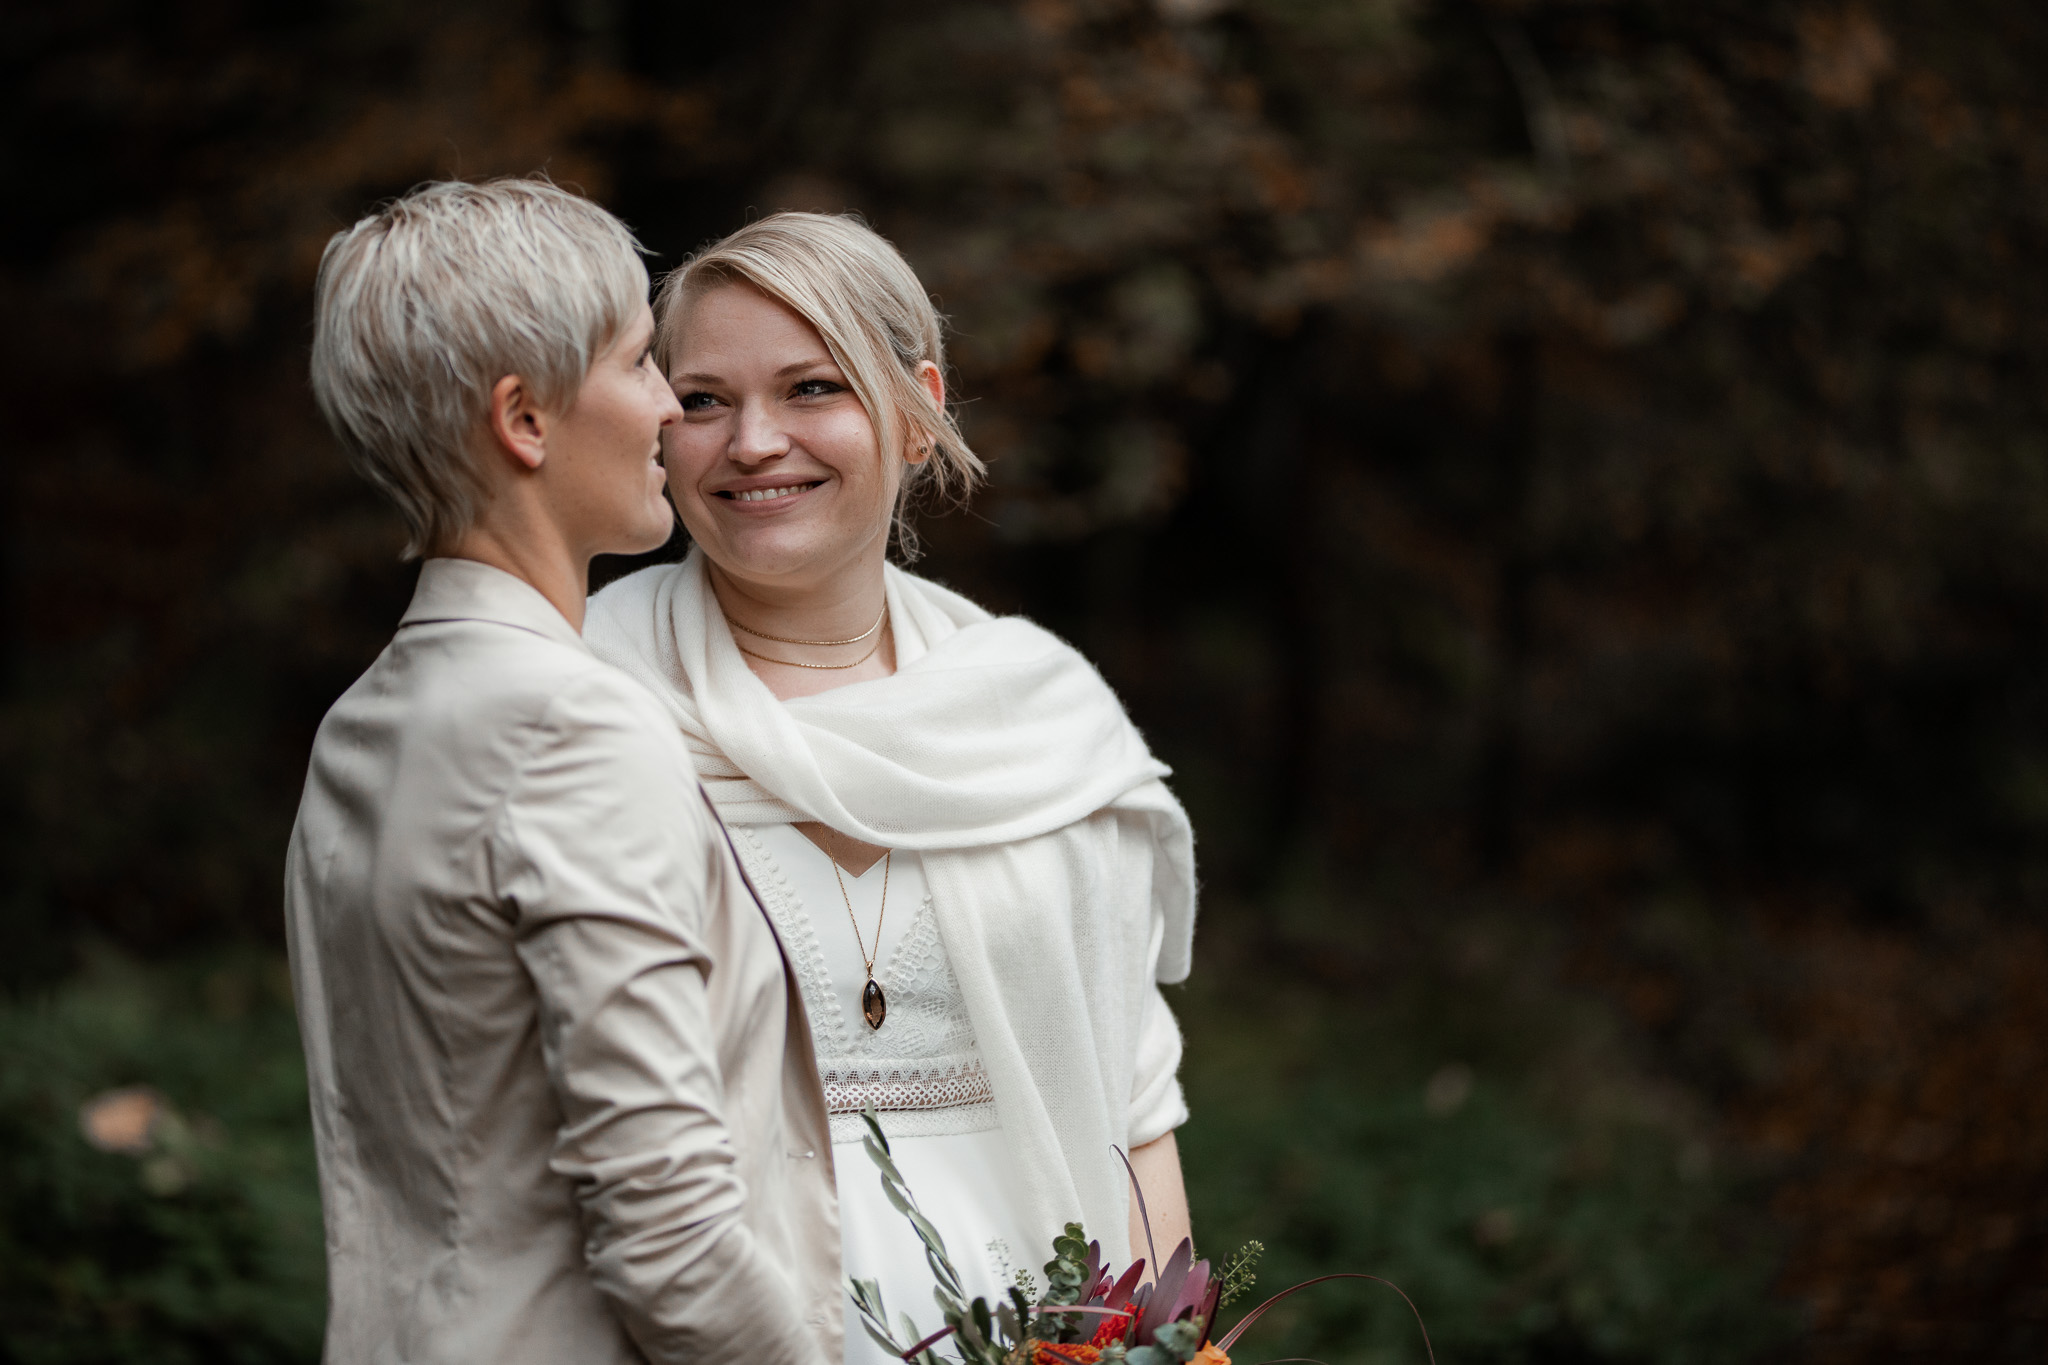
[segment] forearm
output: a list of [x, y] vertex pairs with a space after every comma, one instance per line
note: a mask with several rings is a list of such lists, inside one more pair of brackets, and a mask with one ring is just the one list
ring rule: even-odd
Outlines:
[[[1163, 1136], [1133, 1149], [1129, 1155], [1139, 1191], [1143, 1194], [1145, 1213], [1149, 1215], [1151, 1235], [1149, 1244], [1137, 1197], [1132, 1198], [1130, 1212], [1130, 1235], [1133, 1255], [1147, 1258], [1149, 1279], [1182, 1239], [1191, 1237], [1191, 1221], [1175, 1135], [1170, 1131]], [[1156, 1248], [1158, 1263], [1153, 1260], [1152, 1248]]]
[[687, 1247], [653, 1229], [607, 1246], [594, 1248], [590, 1266], [593, 1280], [608, 1297], [650, 1365], [709, 1365], [714, 1362], [754, 1365], [826, 1365], [786, 1280], [764, 1261], [748, 1229], [732, 1218], [716, 1230], [698, 1229]]
[[689, 755], [645, 692], [606, 671], [577, 680], [551, 701], [542, 734], [506, 800], [492, 841], [496, 894], [515, 921], [515, 946], [535, 990], [542, 1055], [562, 1120], [549, 1166], [576, 1192], [589, 1273], [652, 1365], [824, 1365], [821, 1337], [807, 1330], [796, 1286], [754, 1234], [734, 1150], [740, 1142], [773, 1143], [773, 1132], [734, 1133], [729, 1124], [720, 1046], [743, 1022], [715, 1014], [708, 986], [712, 958], [703, 937], [709, 915], [719, 914], [713, 869], [723, 844], [690, 774]]
[[543, 1049], [565, 1121], [550, 1166], [573, 1184], [583, 1211], [589, 1272], [651, 1363], [673, 1365], [746, 1360], [751, 1365], [823, 1365], [786, 1276], [768, 1262], [746, 1224], [743, 1189], [734, 1169], [700, 968], [682, 947], [655, 928], [618, 919], [581, 918], [557, 921], [521, 945], [543, 1005]]
[[587, 1264], [593, 1284], [606, 1296], [651, 1365], [694, 1365], [743, 1360], [749, 1365], [824, 1365], [786, 1276], [764, 1256], [745, 1218], [743, 1193], [724, 1162], [702, 1148], [703, 1132], [671, 1131], [666, 1154], [647, 1150], [663, 1138], [632, 1139], [624, 1130], [658, 1124], [660, 1115], [618, 1121], [626, 1146], [643, 1148], [636, 1156], [584, 1164], [565, 1152], [554, 1163], [575, 1181], [584, 1212]]

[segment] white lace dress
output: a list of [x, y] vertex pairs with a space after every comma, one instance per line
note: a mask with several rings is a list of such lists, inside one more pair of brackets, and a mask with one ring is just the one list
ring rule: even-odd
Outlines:
[[[997, 1298], [1019, 1268], [1041, 1275], [1052, 1248], [1034, 1236], [963, 997], [942, 944], [920, 855], [899, 849], [858, 876], [835, 880], [831, 859], [790, 824], [733, 826], [735, 845], [796, 965], [831, 1118], [845, 1274], [879, 1282], [894, 1326], [907, 1310], [923, 1335], [942, 1327], [920, 1243], [904, 1217], [886, 1201], [876, 1170], [861, 1145], [861, 1111], [872, 1103], [891, 1143], [894, 1160], [928, 1218], [937, 1226], [970, 1295]], [[1188, 1117], [1175, 1074], [1181, 1055], [1179, 1032], [1156, 986], [1148, 998], [1138, 1040], [1129, 1141], [1136, 1147], [1169, 1132]], [[861, 1012], [867, 971], [855, 935], [874, 953], [874, 974], [886, 997], [886, 1017], [880, 1029], [869, 1029]], [[867, 1337], [848, 1303], [847, 1365], [892, 1365], [892, 1358]]]

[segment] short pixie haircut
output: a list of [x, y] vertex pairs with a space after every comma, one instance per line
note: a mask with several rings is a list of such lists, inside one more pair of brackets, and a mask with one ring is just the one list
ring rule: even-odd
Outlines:
[[625, 329], [648, 297], [649, 280], [639, 245], [625, 225], [598, 205], [542, 179], [506, 179], [485, 183], [439, 182], [422, 185], [331, 238], [318, 271], [311, 377], [317, 403], [361, 472], [396, 503], [410, 530], [405, 559], [442, 550], [474, 521], [484, 489], [472, 446], [498, 380], [518, 374], [544, 406], [572, 402], [595, 360]]
[[935, 408], [917, 373], [925, 361], [945, 369], [942, 319], [912, 269], [894, 246], [855, 215], [785, 211], [758, 219], [691, 257], [665, 278], [655, 305], [657, 359], [667, 373], [687, 302], [722, 284], [745, 283], [790, 308], [815, 328], [874, 423], [882, 452], [924, 446], [930, 456], [907, 476], [894, 516], [899, 546], [914, 555], [915, 541], [903, 513], [912, 494], [928, 488], [939, 500], [963, 500], [985, 476], [985, 465], [962, 436], [951, 407]]

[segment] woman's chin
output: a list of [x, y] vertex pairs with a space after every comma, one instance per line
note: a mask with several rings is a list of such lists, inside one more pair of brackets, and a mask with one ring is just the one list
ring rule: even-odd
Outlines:
[[764, 526], [723, 529], [725, 534], [707, 538], [693, 537], [718, 567], [728, 575], [741, 580], [769, 582], [804, 578], [844, 563], [845, 553], [836, 553], [832, 538], [818, 535], [815, 528]]
[[652, 514], [640, 519], [629, 536], [620, 536], [621, 547], [613, 553], [644, 554], [660, 548], [667, 543], [673, 531], [673, 520], [664, 503], [661, 516]]

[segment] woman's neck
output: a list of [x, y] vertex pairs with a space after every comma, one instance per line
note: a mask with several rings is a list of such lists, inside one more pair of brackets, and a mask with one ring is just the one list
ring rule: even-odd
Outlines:
[[881, 561], [808, 584], [758, 583], [735, 578], [712, 561], [706, 565], [715, 594], [728, 619], [768, 634], [810, 640], [837, 640], [855, 637], [872, 625], [885, 600], [884, 565]]
[[758, 584], [740, 581], [711, 563], [706, 564], [715, 596], [747, 663], [777, 697], [786, 700], [814, 694], [859, 681], [890, 676], [895, 670], [893, 630], [885, 612], [884, 563], [879, 560], [857, 571], [833, 576], [815, 585]]

